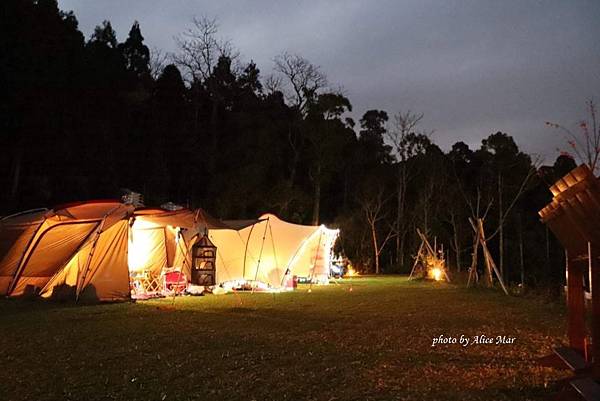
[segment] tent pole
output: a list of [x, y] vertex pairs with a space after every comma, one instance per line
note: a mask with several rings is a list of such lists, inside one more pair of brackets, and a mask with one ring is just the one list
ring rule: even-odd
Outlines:
[[[19, 261], [19, 264], [7, 289], [6, 296], [9, 296], [14, 289], [26, 262], [26, 255], [30, 254], [32, 251], [34, 239], [38, 236], [41, 227], [47, 219], [45, 215], [42, 221], [35, 230], [35, 231], [29, 240], [27, 244]], [[27, 255], [27, 259], [29, 258]]]
[[413, 275], [415, 272], [416, 267], [421, 257], [422, 249], [424, 244], [422, 240], [416, 256], [415, 259], [415, 261], [411, 270], [408, 280], [411, 280]]
[[313, 260], [311, 272], [311, 287], [312, 285], [312, 281], [314, 278], [314, 272], [316, 264], [319, 254], [321, 243], [323, 233], [321, 228], [320, 230], [319, 240], [318, 242], [316, 252]]
[[[40, 291], [40, 294], [44, 292], [47, 288], [50, 283], [52, 283], [53, 279], [61, 273], [74, 256], [78, 254], [81, 249], [88, 243], [88, 241], [95, 232], [98, 226], [97, 224], [93, 231], [92, 229], [90, 232], [76, 249], [66, 260], [63, 265], [52, 277]], [[79, 271], [77, 277], [79, 278]], [[77, 285], [79, 283], [76, 283], [76, 287]]]
[[77, 286], [76, 291], [76, 302], [78, 302], [81, 293], [83, 289], [83, 284], [84, 284], [91, 265], [91, 261], [93, 257], [96, 246], [100, 235], [103, 229], [104, 224], [108, 214], [104, 216], [104, 217], [99, 225], [97, 226], [96, 235], [93, 241], [84, 270], [84, 272], [80, 282]]
[[[269, 225], [269, 231], [271, 236], [271, 240], [274, 257], [275, 261], [275, 265], [278, 272], [280, 270], [276, 253], [276, 248], [274, 243], [274, 239], [272, 231], [272, 227]], [[285, 276], [285, 271], [284, 274]]]
[[[106, 213], [97, 227], [96, 236], [93, 241], [92, 246], [90, 253], [86, 262], [86, 266], [84, 269], [84, 274], [81, 280], [82, 287], [88, 273], [97, 243], [99, 237], [103, 230], [104, 225], [107, 218], [114, 212], [122, 206], [119, 205], [112, 209]], [[76, 302], [78, 302], [83, 287], [79, 288], [79, 273], [78, 275], [78, 281], [76, 289]]]
[[[256, 223], [252, 225], [245, 244], [244, 256], [243, 265], [243, 272], [242, 276], [245, 278], [246, 267], [246, 263], [248, 247], [249, 241], [251, 237], [253, 230], [256, 224]], [[239, 235], [239, 230], [238, 233]]]
[[309, 291], [312, 291], [313, 280], [314, 276], [314, 272], [317, 259], [319, 252], [320, 245], [322, 237], [322, 229], [319, 229], [320, 233], [319, 235], [319, 239], [316, 252], [313, 260], [311, 272], [311, 278], [309, 287]]
[[[270, 222], [268, 217], [267, 219], [267, 223], [264, 231], [260, 250], [258, 260], [257, 266], [256, 268], [254, 281], [256, 282], [257, 281], [258, 273], [259, 272], [262, 255], [263, 250], [264, 246], [264, 242], [266, 237], [267, 227], [268, 229]], [[254, 293], [254, 285], [252, 288], [252, 293]]]
[[[183, 267], [184, 266], [189, 263], [187, 257], [188, 255], [189, 257], [189, 251], [188, 246], [183, 236], [179, 230], [177, 236], [180, 236], [179, 240], [177, 241], [179, 246], [180, 250], [184, 251], [183, 263]], [[183, 247], [181, 246], [181, 242], [183, 242], [185, 246]], [[190, 275], [192, 266], [188, 266], [190, 267]]]

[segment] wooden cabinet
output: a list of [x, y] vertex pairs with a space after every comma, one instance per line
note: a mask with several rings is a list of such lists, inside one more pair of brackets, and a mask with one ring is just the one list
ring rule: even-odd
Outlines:
[[211, 286], [216, 284], [216, 256], [217, 248], [212, 243], [209, 238], [205, 234], [192, 248], [192, 273], [191, 282], [196, 285]]

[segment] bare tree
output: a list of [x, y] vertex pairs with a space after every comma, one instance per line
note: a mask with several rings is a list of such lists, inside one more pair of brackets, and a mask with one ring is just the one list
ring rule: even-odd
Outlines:
[[173, 55], [173, 60], [183, 71], [185, 79], [190, 83], [200, 81], [206, 81], [211, 74], [218, 61], [221, 56], [229, 57], [233, 61], [239, 57], [239, 52], [235, 50], [229, 40], [222, 39], [217, 37], [218, 27], [218, 23], [216, 19], [212, 19], [205, 16], [193, 17], [192, 22], [192, 27], [188, 28], [185, 32], [175, 37], [175, 40], [179, 51]]
[[263, 85], [267, 94], [272, 94], [278, 91], [281, 91], [283, 87], [283, 81], [281, 76], [271, 74], [269, 75], [268, 75], [264, 81]]
[[408, 163], [409, 159], [420, 153], [423, 153], [428, 143], [428, 137], [433, 132], [417, 131], [417, 128], [423, 118], [423, 114], [415, 114], [409, 110], [406, 112], [398, 112], [394, 117], [394, 123], [392, 129], [386, 131], [387, 138], [393, 147], [394, 154], [397, 160], [396, 199], [396, 207], [397, 207], [394, 226], [396, 241], [396, 263], [402, 266], [404, 262], [404, 256], [405, 240], [408, 229], [408, 225], [406, 221], [406, 191], [413, 172]]
[[319, 90], [327, 87], [327, 79], [325, 75], [318, 66], [311, 63], [300, 55], [284, 52], [274, 58], [275, 70], [284, 77], [291, 90], [286, 96], [288, 102], [302, 112], [306, 111], [307, 102], [315, 96]]
[[150, 54], [150, 60], [149, 64], [150, 74], [153, 79], [157, 80], [168, 63], [169, 59], [173, 57], [169, 53], [163, 52], [160, 48], [156, 47], [152, 47]]
[[455, 258], [456, 268], [459, 273], [461, 270], [461, 255], [462, 251], [460, 237], [461, 239], [460, 231], [460, 227], [458, 218], [458, 214], [455, 208], [449, 206], [448, 211], [449, 217], [449, 221], [452, 227], [453, 237], [452, 236], [451, 248], [455, 254]]
[[600, 156], [600, 129], [598, 126], [596, 104], [592, 98], [586, 102], [588, 113], [588, 120], [584, 120], [579, 123], [580, 134], [577, 134], [561, 125], [547, 121], [545, 125], [561, 130], [569, 138], [567, 142], [570, 146], [575, 156], [581, 163], [585, 163], [595, 175], [600, 168], [599, 162]]
[[394, 151], [398, 161], [403, 161], [407, 160], [416, 154], [421, 153], [423, 149], [423, 142], [415, 141], [411, 139], [411, 135], [420, 135], [428, 138], [434, 131], [427, 132], [422, 130], [416, 130], [424, 117], [424, 113], [416, 114], [409, 110], [406, 112], [399, 112], [394, 115], [394, 124], [391, 130], [387, 131], [387, 136], [393, 146]]
[[[532, 163], [531, 167], [523, 178], [523, 179], [513, 198], [506, 209], [500, 214], [501, 217], [499, 221], [498, 226], [492, 234], [487, 237], [488, 240], [490, 240], [499, 234], [506, 222], [507, 218], [509, 214], [525, 191], [533, 176], [537, 173], [540, 163], [539, 159], [535, 159]], [[503, 186], [500, 186], [500, 191], [502, 191]], [[491, 200], [489, 206], [491, 206]]]
[[[189, 85], [199, 83], [210, 92], [211, 107], [208, 128], [210, 138], [207, 158], [207, 169], [209, 173], [214, 172], [219, 143], [220, 131], [218, 119], [219, 109], [223, 101], [222, 91], [215, 79], [210, 79], [221, 58], [226, 56], [233, 66], [240, 54], [234, 49], [229, 40], [225, 40], [217, 37], [218, 27], [217, 21], [204, 16], [199, 18], [195, 17], [192, 20], [192, 26], [183, 33], [175, 38], [179, 51], [173, 55], [173, 60], [182, 70], [184, 78]], [[194, 101], [195, 115], [194, 120], [194, 132], [200, 132], [202, 128], [199, 124], [199, 117], [202, 107], [201, 102]], [[194, 95], [198, 94], [199, 85], [195, 85]], [[233, 75], [237, 73], [232, 69]]]
[[[540, 163], [539, 159], [535, 159], [521, 181], [506, 209], [503, 208], [503, 204], [499, 201], [499, 218], [497, 228], [489, 235], [483, 235], [483, 224], [494, 202], [494, 196], [489, 196], [484, 200], [480, 186], [476, 186], [476, 193], [475, 197], [469, 197], [461, 186], [460, 179], [456, 176], [456, 183], [468, 206], [471, 213], [470, 221], [474, 231], [473, 250], [471, 268], [471, 274], [477, 267], [477, 259], [478, 245], [484, 243], [493, 239], [496, 235], [500, 235], [499, 248], [499, 252], [501, 260], [504, 258], [504, 254], [502, 241], [503, 229], [510, 213], [526, 190], [532, 178], [537, 172], [538, 167]], [[503, 193], [506, 188], [502, 185], [502, 181], [498, 182], [498, 198], [502, 197]], [[490, 286], [492, 283], [492, 272], [489, 268], [486, 272], [486, 281]], [[505, 274], [501, 268], [498, 278], [501, 280]], [[488, 257], [491, 259], [491, 255], [486, 255], [486, 261]], [[473, 277], [478, 277], [475, 273]]]
[[304, 140], [305, 135], [301, 132], [301, 125], [299, 119], [306, 115], [307, 109], [308, 101], [316, 97], [319, 91], [325, 87], [327, 83], [325, 75], [321, 72], [319, 67], [311, 63], [306, 59], [298, 55], [284, 52], [274, 58], [275, 68], [277, 75], [269, 79], [268, 85], [274, 90], [283, 90], [287, 102], [298, 110], [300, 114], [289, 121], [288, 130], [288, 141], [292, 155], [290, 159], [290, 173], [288, 181], [288, 188], [290, 191], [295, 182], [300, 155]]
[[387, 228], [385, 238], [381, 240], [378, 234], [380, 223], [385, 220], [387, 214], [385, 210], [385, 206], [391, 197], [385, 197], [385, 190], [383, 185], [379, 185], [374, 191], [363, 191], [359, 198], [359, 202], [364, 214], [364, 216], [368, 224], [372, 242], [373, 253], [375, 264], [375, 273], [378, 274], [381, 272], [380, 265], [380, 256], [389, 240], [395, 236], [394, 229], [391, 225]]

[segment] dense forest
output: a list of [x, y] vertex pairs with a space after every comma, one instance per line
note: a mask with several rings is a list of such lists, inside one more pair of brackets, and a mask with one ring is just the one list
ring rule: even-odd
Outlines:
[[245, 62], [232, 43], [221, 40], [215, 20], [197, 17], [177, 39], [177, 52], [167, 55], [144, 44], [143, 29], [136, 21], [121, 44], [109, 21], [101, 22], [88, 39], [84, 36], [73, 13], [60, 11], [55, 0], [4, 0], [0, 6], [2, 33], [0, 37], [0, 139], [3, 156], [0, 160], [0, 215], [82, 199], [117, 198], [127, 191], [141, 192], [147, 205], [158, 205], [169, 201], [189, 207], [201, 207], [219, 218], [251, 218], [270, 211], [292, 222], [322, 224], [342, 228], [339, 249], [363, 272], [408, 273], [418, 244], [417, 228], [444, 245], [451, 271], [465, 270], [471, 263], [473, 232], [469, 220], [483, 217], [491, 251], [507, 282], [539, 286], [562, 281], [563, 252], [536, 214], [550, 199], [549, 185], [576, 165], [572, 158], [564, 154], [551, 166], [542, 166], [520, 150], [509, 134], [501, 132], [482, 133], [481, 146], [474, 149], [459, 141], [445, 152], [434, 143], [422, 114], [408, 111], [365, 110], [358, 122], [348, 117], [353, 105], [342, 90], [334, 89], [321, 69], [292, 50], [274, 56], [274, 73], [264, 76], [254, 62]]

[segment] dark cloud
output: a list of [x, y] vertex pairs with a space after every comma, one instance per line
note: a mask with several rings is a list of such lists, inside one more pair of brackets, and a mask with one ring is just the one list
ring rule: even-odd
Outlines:
[[80, 28], [88, 37], [95, 25], [106, 19], [111, 20], [121, 40], [126, 35], [133, 20], [139, 20], [148, 44], [170, 52], [175, 50], [173, 36], [183, 31], [195, 14], [219, 18], [221, 36], [231, 40], [246, 60], [253, 59], [266, 75], [272, 70], [272, 57], [285, 50], [300, 54], [322, 67], [332, 83], [343, 87], [354, 105], [356, 119], [369, 108], [385, 109], [390, 115], [406, 109], [425, 113], [424, 129], [435, 129], [435, 140], [445, 149], [459, 139], [478, 147], [482, 138], [498, 130], [510, 133], [526, 151], [546, 155], [546, 162], [551, 162], [565, 142], [558, 132], [545, 127], [544, 122], [550, 120], [572, 127], [585, 116], [585, 101], [594, 96], [600, 98], [600, 2], [590, 0], [554, 1], [519, 0], [485, 1], [421, 0], [401, 1], [211, 1], [106, 0], [102, 1], [58, 0], [63, 10], [74, 10], [80, 22]]

